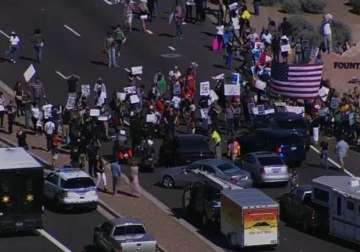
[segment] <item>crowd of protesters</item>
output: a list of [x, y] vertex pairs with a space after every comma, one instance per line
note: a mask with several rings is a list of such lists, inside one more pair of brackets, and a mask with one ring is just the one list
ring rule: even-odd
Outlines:
[[[328, 81], [322, 81], [322, 85], [330, 90], [326, 96], [308, 100], [297, 100], [280, 97], [269, 92], [270, 70], [273, 62], [294, 63], [306, 63], [310, 58], [300, 38], [292, 38], [291, 26], [285, 17], [279, 25], [269, 18], [267, 26], [258, 35], [251, 25], [251, 14], [245, 1], [239, 1], [236, 6], [231, 8], [220, 1], [217, 36], [213, 42], [213, 50], [225, 52], [226, 56], [226, 67], [241, 75], [239, 83], [241, 90], [240, 95], [225, 95], [224, 88], [228, 76], [214, 77], [213, 94], [200, 96], [197, 76], [200, 69], [196, 63], [190, 63], [187, 69], [181, 69], [176, 66], [171, 67], [165, 72], [156, 72], [149, 88], [139, 82], [139, 73], [129, 72], [127, 88], [108, 94], [105, 80], [99, 77], [87, 93], [82, 90], [79, 76], [71, 75], [67, 80], [69, 97], [74, 97], [74, 103], [65, 106], [53, 105], [47, 100], [43, 84], [38, 75], [30, 83], [23, 84], [19, 82], [14, 86], [15, 102], [6, 99], [0, 91], [0, 127], [4, 127], [4, 116], [7, 115], [8, 133], [12, 133], [16, 117], [24, 116], [24, 124], [25, 128], [46, 139], [47, 149], [53, 155], [53, 166], [56, 166], [57, 154], [60, 148], [65, 147], [69, 149], [72, 166], [87, 169], [90, 175], [96, 178], [96, 185], [107, 190], [107, 181], [104, 161], [99, 152], [103, 143], [112, 141], [113, 145], [111, 169], [113, 176], [113, 185], [117, 185], [121, 168], [116, 164], [128, 162], [131, 164], [131, 176], [135, 195], [140, 195], [138, 173], [145, 156], [154, 155], [154, 140], [173, 138], [177, 132], [198, 133], [209, 136], [217, 158], [221, 158], [226, 147], [226, 155], [233, 161], [241, 156], [241, 146], [235, 139], [241, 129], [250, 125], [255, 116], [249, 108], [249, 104], [271, 106], [280, 101], [290, 105], [304, 106], [308, 128], [319, 128], [323, 136], [335, 136], [352, 144], [360, 143], [360, 91], [356, 88], [342, 94], [336, 92]], [[203, 1], [185, 1], [185, 7], [178, 3], [174, 13], [177, 35], [180, 39], [182, 35], [181, 26], [183, 21], [190, 22], [194, 21], [203, 22], [205, 18]], [[120, 47], [127, 39], [119, 26], [107, 35], [105, 42], [109, 67], [117, 67], [117, 59], [120, 55]], [[139, 7], [142, 17], [142, 27], [146, 31], [146, 19], [152, 19], [158, 11], [157, 0], [140, 1]], [[132, 0], [124, 2], [125, 20], [126, 27], [131, 31], [135, 5]], [[40, 30], [35, 30], [34, 35], [34, 48], [39, 63], [43, 57], [41, 48], [45, 45]], [[19, 127], [17, 131], [18, 145], [28, 149], [25, 131]], [[347, 151], [346, 145], [342, 143], [339, 148], [339, 158], [343, 167], [343, 159]], [[285, 50], [287, 43], [295, 52], [295, 59], [288, 59], [289, 49]], [[327, 156], [327, 144], [322, 142], [322, 157]], [[233, 55], [241, 59], [237, 67], [233, 67]], [[254, 1], [255, 15], [259, 15], [259, 1]], [[196, 7], [196, 19], [192, 15], [192, 6]], [[187, 13], [183, 18], [184, 7]]]

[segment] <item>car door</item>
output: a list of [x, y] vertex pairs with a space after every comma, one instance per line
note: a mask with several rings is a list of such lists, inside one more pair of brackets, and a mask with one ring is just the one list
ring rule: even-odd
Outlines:
[[253, 178], [254, 179], [258, 179], [260, 176], [257, 164], [257, 162], [254, 156], [249, 154], [250, 155], [247, 155], [243, 158], [241, 164], [242, 162], [243, 169], [247, 170], [251, 175]]
[[57, 192], [59, 183], [59, 178], [57, 174], [53, 173], [51, 173], [46, 177], [44, 185], [44, 193], [46, 197], [50, 198], [54, 198]]

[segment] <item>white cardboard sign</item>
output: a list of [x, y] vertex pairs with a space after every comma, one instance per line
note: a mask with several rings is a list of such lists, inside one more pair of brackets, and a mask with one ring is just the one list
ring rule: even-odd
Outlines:
[[140, 100], [138, 96], [139, 95], [131, 95], [130, 98], [130, 102], [131, 104], [135, 104], [140, 102]]
[[29, 82], [36, 72], [36, 71], [33, 65], [31, 63], [30, 65], [24, 73], [23, 76], [24, 74], [24, 78], [26, 82]]
[[130, 94], [136, 94], [136, 86], [128, 86], [130, 87], [125, 87], [124, 90], [125, 93]]
[[68, 96], [66, 105], [66, 109], [71, 110], [75, 108], [76, 100], [76, 94], [70, 93]]
[[156, 124], [157, 120], [157, 119], [155, 114], [147, 114], [146, 117], [146, 121], [147, 123], [151, 123]]
[[210, 97], [211, 103], [212, 103], [218, 100], [219, 98], [215, 91], [211, 89], [210, 92]]
[[126, 97], [127, 94], [123, 92], [117, 92], [117, 98], [119, 101], [123, 101], [127, 98]]
[[224, 95], [227, 96], [240, 96], [240, 85], [226, 84], [224, 86]]
[[96, 117], [100, 116], [100, 110], [98, 109], [90, 109], [90, 116]]
[[88, 84], [83, 84], [85, 85], [81, 85], [81, 91], [82, 95], [86, 96], [87, 97], [91, 96], [90, 95], [90, 85]]
[[210, 94], [210, 82], [208, 81], [204, 82], [200, 82], [200, 96], [209, 96]]
[[305, 116], [305, 108], [300, 106], [285, 106], [286, 111], [289, 112], [290, 112], [304, 116]]
[[143, 74], [143, 66], [133, 66], [135, 67], [131, 67], [131, 73], [134, 75], [139, 75]]

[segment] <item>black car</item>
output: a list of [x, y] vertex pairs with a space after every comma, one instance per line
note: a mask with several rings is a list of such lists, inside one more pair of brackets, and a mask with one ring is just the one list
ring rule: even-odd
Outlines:
[[198, 160], [205, 159], [214, 158], [214, 154], [211, 152], [207, 138], [201, 135], [193, 134], [180, 134], [171, 139], [166, 139], [160, 147], [159, 156], [158, 160], [160, 165], [169, 166], [176, 166], [188, 164]]
[[263, 151], [269, 151], [278, 153], [282, 157], [286, 164], [291, 165], [299, 166], [306, 157], [306, 150], [307, 140], [301, 135], [296, 132], [286, 131], [279, 129], [266, 128], [264, 129], [258, 129], [253, 131], [238, 138], [241, 148], [241, 153], [244, 154], [252, 152]]
[[282, 131], [284, 133], [291, 134], [295, 134], [306, 139], [307, 149], [308, 149], [310, 142], [310, 138], [308, 126], [304, 117], [298, 114], [290, 112], [277, 112], [277, 113], [264, 116], [257, 116], [253, 122], [253, 127], [256, 129], [264, 129], [264, 128]]

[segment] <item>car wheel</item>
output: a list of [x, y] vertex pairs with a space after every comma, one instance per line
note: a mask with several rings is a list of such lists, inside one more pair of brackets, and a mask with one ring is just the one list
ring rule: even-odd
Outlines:
[[166, 188], [173, 188], [175, 186], [175, 182], [173, 178], [170, 176], [167, 175], [163, 177], [162, 181], [162, 185]]

